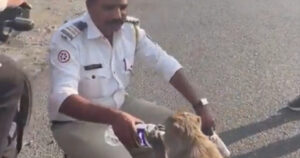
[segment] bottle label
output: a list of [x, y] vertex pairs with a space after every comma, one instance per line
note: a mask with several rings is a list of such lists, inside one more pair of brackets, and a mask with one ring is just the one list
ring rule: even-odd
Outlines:
[[145, 128], [137, 128], [137, 133], [139, 140], [139, 145], [142, 147], [147, 147], [151, 148], [151, 146], [149, 142], [147, 140], [146, 136], [146, 132]]

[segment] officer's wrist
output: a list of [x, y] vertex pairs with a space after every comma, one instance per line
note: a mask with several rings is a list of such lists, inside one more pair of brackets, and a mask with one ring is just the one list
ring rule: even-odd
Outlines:
[[111, 110], [110, 117], [111, 115], [111, 118], [109, 122], [107, 123], [111, 125], [112, 125], [116, 123], [117, 122], [119, 117], [120, 117], [121, 113], [121, 111], [115, 110]]
[[201, 107], [200, 108], [208, 104], [208, 102], [207, 98], [203, 98], [199, 99], [195, 104], [193, 104], [194, 109], [195, 108]]
[[198, 99], [200, 100], [195, 104], [192, 105], [194, 109], [197, 114], [201, 113], [205, 107], [208, 103], [207, 98], [200, 98], [202, 99]]

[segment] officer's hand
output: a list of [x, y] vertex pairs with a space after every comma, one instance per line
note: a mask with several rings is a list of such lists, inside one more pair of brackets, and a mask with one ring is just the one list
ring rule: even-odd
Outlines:
[[8, 0], [7, 7], [17, 7], [24, 3], [26, 1], [24, 0]]
[[196, 106], [195, 108], [194, 106], [194, 111], [195, 109], [196, 114], [200, 116], [202, 121], [202, 127], [201, 127], [204, 134], [208, 135], [210, 135], [208, 136], [213, 135], [213, 129], [215, 129], [215, 123], [212, 116], [211, 115], [208, 110], [206, 106]]
[[143, 121], [125, 112], [120, 112], [117, 116], [113, 122], [112, 126], [115, 134], [124, 145], [128, 148], [133, 148], [138, 147], [138, 141], [135, 126], [136, 123], [142, 123]]

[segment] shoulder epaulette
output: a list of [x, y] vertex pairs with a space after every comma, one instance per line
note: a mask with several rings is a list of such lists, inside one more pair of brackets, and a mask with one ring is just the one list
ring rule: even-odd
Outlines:
[[125, 20], [125, 22], [134, 24], [135, 25], [139, 25], [139, 19], [131, 16], [127, 16]]
[[77, 21], [79, 22], [76, 22], [69, 26], [61, 30], [62, 35], [61, 33], [62, 38], [63, 38], [70, 41], [77, 37], [83, 30], [87, 28], [87, 23], [81, 21]]
[[131, 16], [127, 16], [125, 20], [125, 22], [133, 24], [134, 32], [135, 39], [136, 43], [136, 48], [138, 43], [139, 42], [137, 42], [139, 38], [139, 33], [138, 26], [140, 22], [139, 19]]

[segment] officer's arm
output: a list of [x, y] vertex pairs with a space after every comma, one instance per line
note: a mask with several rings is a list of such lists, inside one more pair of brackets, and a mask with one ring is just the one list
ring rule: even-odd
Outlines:
[[139, 29], [139, 33], [140, 35], [139, 40], [137, 46], [137, 57], [141, 58], [148, 66], [153, 67], [157, 71], [164, 76], [165, 80], [169, 81], [189, 102], [193, 105], [197, 104], [199, 101], [198, 96], [196, 92], [192, 86], [188, 81], [185, 76], [183, 72], [183, 68], [182, 67], [176, 59], [166, 53], [159, 45], [154, 42], [148, 37], [143, 29]]
[[169, 82], [171, 78], [178, 70], [182, 68], [181, 64], [172, 56], [168, 54], [155, 42], [147, 35], [146, 34], [144, 30], [140, 28], [138, 28], [139, 33], [139, 37], [137, 42], [136, 53], [136, 57], [141, 60], [142, 60], [145, 65], [151, 68], [152, 68], [162, 76], [165, 80]]
[[212, 135], [213, 133], [212, 129], [216, 128], [215, 127], [215, 124], [211, 115], [206, 106], [204, 106], [202, 101], [197, 97], [199, 96], [194, 88], [188, 81], [183, 72], [183, 69], [180, 69], [173, 75], [170, 81], [170, 82], [186, 99], [192, 104], [195, 111], [202, 119], [202, 131], [207, 135]]
[[197, 105], [199, 102], [200, 101], [199, 96], [196, 91], [195, 89], [187, 79], [184, 73], [183, 69], [179, 69], [172, 77], [170, 81], [171, 84], [193, 105]]
[[94, 122], [105, 123], [111, 124], [114, 119], [119, 113], [118, 111], [112, 109], [106, 108], [100, 105], [95, 105], [86, 99], [78, 95], [78, 84], [80, 77], [80, 71], [79, 54], [74, 46], [67, 41], [63, 39], [59, 36], [54, 36], [53, 41], [50, 48], [50, 59], [51, 71], [52, 91], [49, 97], [50, 110], [62, 113], [77, 119], [82, 120]]
[[78, 95], [71, 95], [66, 98], [59, 109], [59, 112], [63, 113], [67, 115], [77, 119], [86, 121], [99, 123], [112, 124], [114, 119], [118, 117], [116, 116], [119, 115], [120, 111], [119, 111], [101, 106], [92, 104], [91, 102], [84, 98]]
[[202, 128], [205, 134], [211, 135], [211, 127], [215, 126], [211, 115], [203, 105], [196, 92], [192, 86], [188, 81], [183, 73], [182, 67], [176, 59], [169, 55], [157, 44], [150, 39], [146, 34], [144, 30], [140, 29], [140, 36], [138, 40], [137, 47], [137, 57], [141, 58], [147, 65], [152, 67], [158, 72], [164, 76], [165, 80], [169, 81], [193, 106], [196, 113], [201, 116], [203, 121]]

